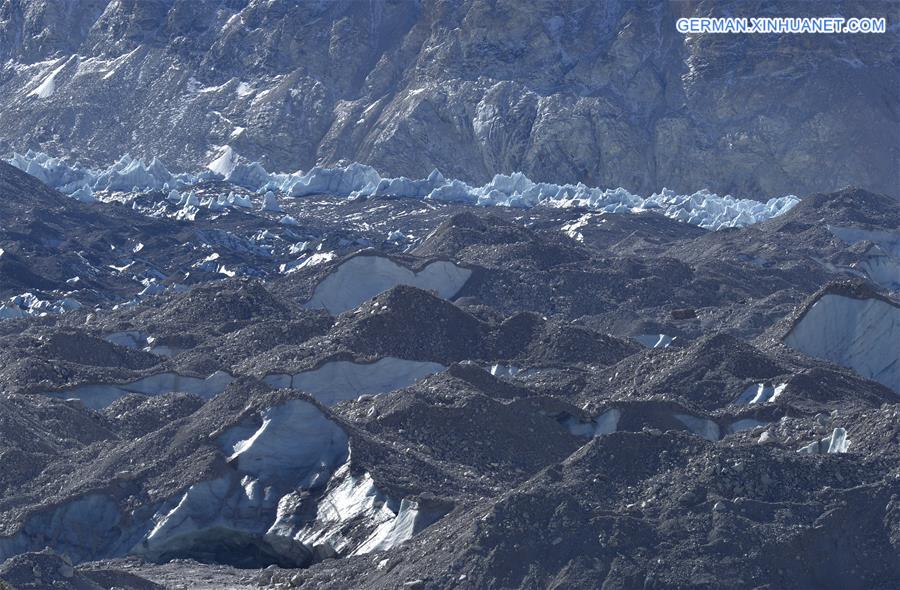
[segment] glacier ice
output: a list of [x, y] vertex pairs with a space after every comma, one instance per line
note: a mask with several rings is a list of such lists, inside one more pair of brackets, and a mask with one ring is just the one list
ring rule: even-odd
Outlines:
[[568, 419], [564, 424], [572, 434], [577, 436], [594, 437], [602, 436], [616, 432], [623, 412], [617, 408], [611, 408], [588, 422], [584, 422], [574, 417]]
[[[197, 481], [170, 497], [136, 511], [126, 511], [114, 494], [96, 493], [75, 498], [28, 517], [16, 535], [0, 538], [0, 559], [51, 544], [54, 550], [70, 555], [76, 562], [134, 554], [158, 561], [184, 557], [256, 567], [275, 562], [286, 567], [304, 567], [314, 560], [352, 552], [361, 553], [389, 548], [403, 542], [445, 514], [446, 509], [425, 506], [410, 499], [393, 500], [378, 490], [370, 473], [351, 474], [350, 440], [346, 432], [313, 403], [295, 398], [264, 409], [223, 430], [212, 441], [228, 458], [210, 479]], [[349, 526], [356, 532], [347, 539]]]
[[367, 255], [357, 255], [347, 260], [317, 285], [311, 298], [304, 306], [309, 309], [317, 309], [324, 308], [334, 315], [354, 308], [373, 297], [398, 285], [406, 285], [436, 292], [440, 296], [446, 299], [453, 297], [464, 286], [473, 272], [448, 261], [434, 261], [418, 272], [414, 272], [386, 257]]
[[[118, 384], [97, 384], [83, 385], [59, 392], [46, 394], [64, 399], [75, 398], [80, 399], [89, 409], [102, 409], [121, 397], [130, 393], [154, 396], [172, 392], [192, 393], [208, 399], [221, 393], [235, 379], [225, 372], [218, 371], [205, 378], [185, 376], [170, 372], [153, 375], [128, 383]], [[125, 336], [115, 338], [121, 342], [125, 340]]]
[[140, 159], [133, 159], [127, 154], [105, 169], [93, 169], [67, 163], [63, 159], [50, 157], [46, 153], [29, 151], [24, 154], [15, 153], [5, 160], [10, 164], [37, 178], [50, 186], [70, 195], [79, 191], [86, 187], [94, 191], [104, 190], [115, 191], [131, 191], [136, 187], [141, 190], [160, 190], [167, 186], [187, 186], [196, 183], [197, 176], [184, 174], [174, 175], [158, 160], [154, 158], [149, 165]]
[[747, 387], [735, 401], [734, 403], [738, 405], [749, 405], [753, 404], [774, 402], [781, 394], [787, 386], [785, 383], [774, 385], [766, 383], [756, 383]]
[[[270, 529], [267, 536], [291, 537], [312, 548], [314, 553], [321, 557], [331, 557], [341, 554], [357, 555], [390, 549], [404, 542], [444, 515], [447, 510], [439, 508], [429, 508], [416, 501], [404, 499], [398, 503], [385, 495], [377, 488], [370, 473], [352, 474], [349, 461], [333, 473], [328, 492], [319, 501], [315, 521], [300, 528], [291, 523], [291, 510], [279, 510], [279, 519]], [[353, 549], [351, 539], [346, 536], [349, 529], [368, 532], [368, 536]], [[284, 502], [282, 506], [287, 508], [292, 502]]]
[[0, 560], [4, 560], [16, 554], [43, 549], [51, 540], [55, 549], [76, 561], [83, 561], [94, 558], [99, 551], [115, 552], [126, 539], [124, 518], [114, 500], [105, 494], [87, 494], [46, 512], [37, 513], [24, 522], [19, 533], [13, 537], [0, 537]]
[[13, 297], [4, 303], [0, 303], [0, 319], [12, 319], [33, 316], [45, 316], [49, 314], [59, 314], [81, 308], [82, 304], [72, 297], [63, 297], [54, 301], [41, 299], [30, 291]]
[[142, 349], [148, 343], [148, 336], [143, 332], [136, 330], [130, 330], [111, 333], [103, 338], [107, 341], [127, 348], [136, 349]]
[[315, 369], [291, 375], [285, 374], [272, 374], [265, 377], [264, 381], [273, 387], [290, 388], [303, 391], [311, 395], [324, 405], [330, 406], [342, 401], [354, 399], [363, 394], [379, 394], [403, 388], [426, 376], [444, 371], [446, 367], [438, 363], [400, 359], [395, 357], [384, 357], [372, 363], [356, 363], [348, 361], [334, 361], [326, 363]]
[[855, 265], [858, 269], [863, 271], [872, 281], [890, 290], [900, 290], [900, 232], [892, 232], [880, 230], [871, 230], [855, 227], [829, 226], [828, 229], [834, 236], [848, 244], [856, 244], [862, 242], [870, 242], [871, 246], [865, 252], [864, 259]]
[[176, 182], [176, 178], [170, 173], [160, 161], [154, 158], [148, 166], [141, 159], [133, 159], [129, 156], [125, 155], [111, 167], [99, 173], [91, 186], [94, 190], [129, 191], [134, 188], [160, 190], [164, 185]]
[[747, 430], [751, 430], [758, 427], [767, 425], [769, 423], [752, 418], [745, 418], [743, 419], [735, 420], [728, 425], [726, 430], [730, 434], [741, 432]]
[[633, 336], [632, 338], [637, 341], [643, 346], [647, 348], [667, 348], [678, 338], [664, 334], [640, 334], [642, 335]]
[[272, 191], [266, 191], [264, 195], [263, 202], [261, 206], [261, 211], [278, 212], [283, 212], [282, 208], [277, 199]]
[[279, 266], [279, 271], [284, 274], [290, 274], [301, 269], [319, 265], [331, 261], [339, 256], [334, 252], [329, 251], [327, 252], [317, 252], [288, 263], [284, 263]]
[[867, 241], [875, 243], [887, 253], [894, 256], [900, 256], [900, 232], [891, 232], [880, 230], [871, 230], [855, 227], [829, 226], [826, 227], [835, 237], [849, 244], [855, 244], [859, 242]]
[[[389, 501], [376, 486], [371, 474], [367, 472], [357, 475], [351, 474], [349, 461], [341, 466], [333, 475], [328, 491], [319, 503], [314, 525], [305, 527], [297, 533], [289, 518], [279, 518], [270, 529], [269, 534], [276, 533], [282, 536], [293, 536], [309, 547], [315, 547], [318, 553], [330, 556], [343, 552], [352, 541], [341, 533], [348, 524], [357, 521], [365, 521], [369, 528], [374, 528], [390, 520], [395, 516], [387, 505]], [[290, 514], [285, 509], [281, 514]]]
[[809, 454], [818, 454], [847, 453], [851, 442], [847, 439], [847, 434], [845, 428], [835, 428], [830, 436], [824, 438], [818, 441], [815, 441], [799, 449], [798, 452]]
[[675, 414], [673, 417], [686, 426], [692, 433], [714, 442], [721, 438], [720, 428], [718, 424], [710, 419], [698, 417], [686, 414]]
[[786, 213], [800, 201], [791, 195], [760, 201], [723, 196], [704, 190], [683, 196], [665, 188], [649, 197], [636, 196], [623, 188], [606, 189], [577, 184], [560, 184], [532, 181], [522, 173], [498, 174], [482, 186], [472, 186], [458, 179], [448, 179], [435, 169], [426, 179], [382, 178], [374, 168], [357, 162], [341, 167], [316, 166], [307, 172], [268, 173], [259, 162], [248, 162], [229, 146], [223, 146], [201, 173], [172, 174], [156, 158], [147, 165], [126, 155], [107, 169], [92, 169], [68, 163], [40, 152], [14, 153], [6, 161], [67, 194], [71, 194], [85, 186], [93, 190], [159, 189], [186, 186], [215, 177], [258, 192], [278, 190], [291, 197], [326, 194], [350, 198], [385, 196], [465, 203], [482, 206], [527, 207], [581, 207], [609, 213], [624, 213], [654, 210], [676, 220], [713, 230], [729, 227], [741, 227]]
[[784, 339], [786, 345], [810, 356], [826, 360], [853, 369], [862, 376], [879, 382], [900, 394], [900, 312], [900, 305], [877, 298], [860, 299], [831, 293], [826, 293], [815, 302], [795, 324]]
[[225, 146], [216, 158], [207, 165], [207, 168], [213, 172], [226, 178], [230, 175], [237, 165], [237, 153], [229, 146]]
[[377, 186], [380, 180], [378, 173], [372, 168], [363, 164], [353, 163], [346, 167], [340, 168], [315, 167], [306, 174], [301, 176], [294, 176], [285, 181], [280, 190], [289, 196], [296, 197], [317, 194], [349, 195], [353, 193], [370, 194]]
[[372, 552], [385, 551], [393, 548], [412, 538], [416, 534], [437, 520], [444, 513], [432, 511], [422, 510], [418, 502], [404, 498], [400, 503], [400, 507], [395, 517], [382, 523], [353, 553], [353, 555], [360, 555]]
[[[345, 432], [331, 421], [313, 404], [300, 400], [293, 400], [266, 410], [262, 414], [262, 424], [245, 438], [235, 441], [223, 434], [223, 440], [226, 452], [230, 451], [229, 463], [236, 461], [237, 469], [264, 482], [286, 480], [291, 486], [307, 488], [321, 486], [331, 474], [332, 469], [346, 457], [348, 441]], [[298, 434], [302, 434], [304, 444], [297, 444]]]
[[155, 526], [131, 551], [154, 559], [172, 555], [202, 555], [219, 545], [238, 546], [243, 542], [274, 559], [294, 565], [305, 565], [310, 556], [309, 550], [300, 542], [282, 538], [278, 544], [269, 543], [266, 532], [279, 515], [282, 499], [295, 492], [324, 486], [338, 466], [349, 458], [349, 442], [345, 432], [312, 403], [302, 400], [290, 400], [262, 411], [259, 425], [243, 423], [227, 428], [217, 439], [219, 446], [230, 455], [229, 462], [233, 469], [214, 479], [203, 481], [190, 486], [175, 504], [162, 507], [154, 517]]
[[[216, 440], [221, 449], [230, 454], [229, 463], [233, 470], [213, 479], [194, 484], [180, 498], [157, 511], [152, 529], [131, 551], [154, 558], [182, 555], [202, 555], [216, 545], [237, 546], [242, 542], [269, 556], [271, 560], [293, 566], [306, 565], [316, 558], [333, 557], [349, 550], [351, 541], [344, 536], [349, 526], [369, 532], [367, 538], [355, 548], [354, 554], [387, 549], [405, 541], [444, 515], [445, 510], [423, 509], [418, 502], [403, 498], [398, 504], [379, 491], [369, 473], [352, 474], [350, 464], [350, 441], [344, 430], [310, 402], [294, 399], [264, 410], [258, 423], [240, 423], [225, 430]], [[326, 491], [315, 504], [315, 513], [310, 513], [308, 496]]]

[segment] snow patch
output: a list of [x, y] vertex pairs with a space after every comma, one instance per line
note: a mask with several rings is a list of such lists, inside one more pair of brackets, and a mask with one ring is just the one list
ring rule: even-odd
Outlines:
[[35, 96], [40, 99], [50, 98], [55, 93], [56, 87], [55, 78], [68, 64], [72, 58], [69, 58], [56, 68], [36, 87], [32, 91], [27, 94], [30, 96]]

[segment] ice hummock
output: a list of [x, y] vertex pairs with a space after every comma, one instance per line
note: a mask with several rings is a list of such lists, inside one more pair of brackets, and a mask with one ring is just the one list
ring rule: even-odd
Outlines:
[[158, 190], [166, 186], [180, 188], [211, 179], [224, 180], [260, 193], [277, 190], [288, 196], [299, 197], [321, 194], [350, 198], [390, 197], [466, 203], [477, 206], [583, 208], [609, 213], [635, 213], [652, 210], [682, 222], [713, 230], [731, 227], [742, 227], [784, 214], [800, 202], [796, 196], [789, 195], [762, 201], [718, 195], [704, 189], [691, 194], [679, 194], [666, 188], [647, 197], [633, 194], [623, 188], [590, 187], [583, 184], [561, 184], [533, 181], [521, 172], [496, 175], [484, 185], [474, 186], [457, 179], [447, 179], [436, 169], [425, 179], [382, 177], [373, 167], [358, 163], [335, 167], [317, 166], [306, 172], [268, 173], [261, 163], [246, 160], [230, 146], [223, 146], [201, 172], [194, 174], [173, 174], [155, 158], [148, 164], [125, 155], [107, 169], [93, 169], [78, 166], [40, 152], [15, 153], [6, 161], [69, 195], [86, 187], [92, 190]]

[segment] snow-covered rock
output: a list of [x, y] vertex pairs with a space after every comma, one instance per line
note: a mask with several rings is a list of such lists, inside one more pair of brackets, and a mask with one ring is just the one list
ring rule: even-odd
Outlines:
[[471, 275], [472, 271], [447, 261], [433, 261], [418, 272], [414, 272], [386, 257], [381, 256], [359, 255], [348, 259], [317, 285], [311, 298], [306, 304], [307, 309], [316, 309], [323, 308], [335, 315], [356, 307], [365, 301], [395, 286], [406, 285], [437, 292], [442, 298], [451, 298], [462, 288]]

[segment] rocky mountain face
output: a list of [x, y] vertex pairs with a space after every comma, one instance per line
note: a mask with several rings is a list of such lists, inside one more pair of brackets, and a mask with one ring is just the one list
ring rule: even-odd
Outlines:
[[345, 161], [364, 162], [387, 174], [424, 178], [436, 167], [449, 176], [480, 184], [496, 173], [523, 171], [535, 181], [575, 182], [647, 193], [665, 186], [685, 193], [703, 188], [754, 198], [837, 190], [849, 184], [894, 195], [899, 185], [896, 99], [900, 57], [897, 28], [875, 35], [795, 35], [776, 38], [762, 35], [681, 35], [674, 29], [677, 17], [719, 15], [773, 16], [824, 15], [900, 17], [897, 4], [881, 2], [742, 2], [444, 1], [136, 0], [109, 2], [101, 0], [3, 0], [0, 9], [0, 153], [33, 149], [105, 166], [125, 152], [145, 158], [157, 156], [176, 169], [191, 170], [210, 162], [227, 147], [278, 172]]

